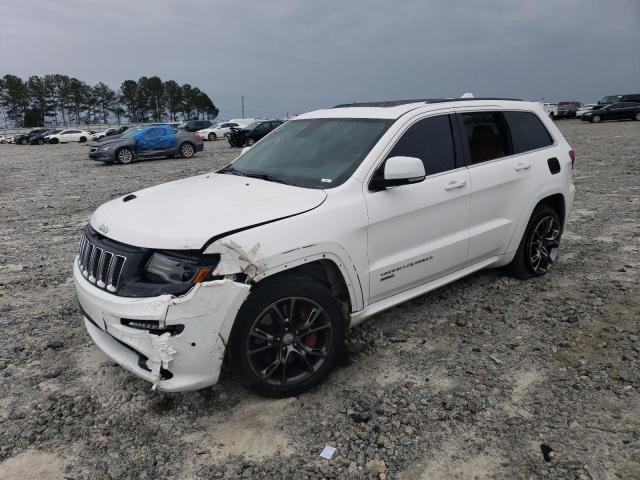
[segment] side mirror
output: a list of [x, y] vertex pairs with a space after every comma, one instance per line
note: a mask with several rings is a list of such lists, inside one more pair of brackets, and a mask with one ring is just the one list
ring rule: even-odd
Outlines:
[[241, 155], [242, 155], [246, 153], [247, 151], [251, 149], [251, 146], [247, 146], [242, 148], [240, 156]]
[[384, 170], [384, 176], [375, 178], [372, 183], [373, 189], [377, 191], [408, 184], [418, 183], [424, 180], [426, 176], [424, 165], [421, 159], [413, 157], [395, 156], [386, 160]]

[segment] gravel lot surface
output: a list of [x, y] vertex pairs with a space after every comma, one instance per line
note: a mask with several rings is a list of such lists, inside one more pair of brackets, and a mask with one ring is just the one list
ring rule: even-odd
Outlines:
[[[144, 187], [204, 172], [224, 165], [238, 153], [223, 142], [208, 143], [196, 158], [151, 161], [123, 166], [105, 165], [87, 160], [87, 147], [79, 144], [41, 146], [0, 145], [0, 479], [115, 478], [383, 478], [418, 479], [481, 478], [640, 479], [640, 122], [592, 124], [563, 120], [559, 125], [577, 152], [576, 171], [577, 198], [562, 242], [560, 262], [547, 277], [523, 282], [506, 277], [499, 271], [481, 272], [374, 317], [349, 333], [349, 356], [321, 387], [297, 398], [270, 401], [250, 394], [225, 373], [219, 385], [199, 392], [180, 394], [153, 393], [147, 383], [137, 379], [102, 355], [86, 335], [75, 301], [70, 271], [81, 228], [95, 208], [106, 200]], [[326, 444], [338, 449], [330, 461], [318, 456]]]

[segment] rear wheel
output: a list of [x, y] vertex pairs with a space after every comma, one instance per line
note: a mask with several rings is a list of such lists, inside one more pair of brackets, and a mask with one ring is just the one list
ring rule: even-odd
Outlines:
[[640, 121], [640, 112], [639, 112], [635, 114], [634, 118], [636, 121]]
[[124, 164], [128, 164], [132, 162], [133, 160], [133, 155], [132, 151], [128, 148], [127, 147], [123, 147], [116, 152], [116, 158], [118, 162], [119, 163]]
[[195, 151], [193, 145], [190, 143], [186, 142], [180, 146], [180, 155], [184, 158], [190, 158], [194, 155]]
[[212, 133], [209, 133], [207, 138], [208, 138], [209, 141], [213, 141], [217, 140], [217, 135], [215, 133], [211, 132]]
[[310, 388], [324, 379], [340, 356], [344, 345], [345, 323], [339, 305], [322, 283], [308, 277], [285, 276], [260, 284], [253, 290], [239, 312], [229, 340], [229, 353], [230, 367], [243, 383], [260, 394], [277, 397], [294, 395]]
[[83, 136], [81, 138], [80, 136], [79, 143], [83, 143], [87, 141], [87, 138]]
[[540, 205], [534, 210], [513, 260], [507, 267], [512, 275], [521, 279], [526, 279], [546, 274], [554, 262], [558, 260], [559, 245], [562, 229], [561, 223], [557, 211], [546, 205]]

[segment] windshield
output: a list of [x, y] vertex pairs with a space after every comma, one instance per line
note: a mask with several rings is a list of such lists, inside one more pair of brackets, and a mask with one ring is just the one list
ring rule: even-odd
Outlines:
[[340, 185], [352, 174], [393, 121], [384, 119], [314, 119], [289, 121], [259, 142], [230, 165], [224, 168], [221, 172], [252, 176], [299, 186], [314, 188], [330, 188]]
[[597, 103], [602, 104], [609, 104], [618, 102], [621, 98], [621, 96], [619, 95], [616, 95], [612, 96], [606, 96], [601, 100]]
[[252, 130], [254, 129], [263, 122], [254, 122], [242, 128], [248, 130]]

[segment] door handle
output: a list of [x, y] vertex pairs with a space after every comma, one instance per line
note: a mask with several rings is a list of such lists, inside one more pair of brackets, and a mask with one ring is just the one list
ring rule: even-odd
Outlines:
[[517, 164], [516, 164], [514, 168], [515, 171], [521, 171], [528, 170], [531, 168], [531, 164], [529, 163], [521, 162]]
[[445, 190], [449, 191], [450, 190], [462, 188], [466, 186], [467, 182], [465, 181], [455, 180], [457, 181], [452, 181], [448, 183], [445, 187]]

